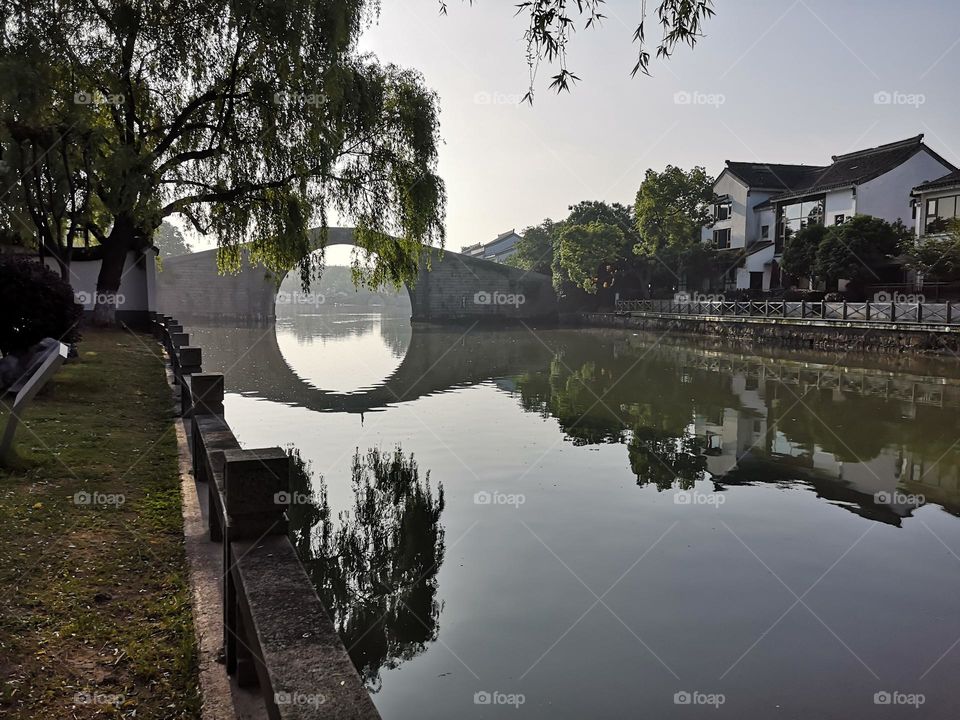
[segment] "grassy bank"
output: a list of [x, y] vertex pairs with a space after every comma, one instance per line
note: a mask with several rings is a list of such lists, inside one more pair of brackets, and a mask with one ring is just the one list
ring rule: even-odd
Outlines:
[[0, 716], [14, 718], [86, 718], [91, 717], [194, 718], [199, 716], [197, 665], [183, 540], [173, 407], [157, 345], [148, 337], [116, 331], [86, 331], [78, 360], [68, 363], [26, 412], [26, 420], [17, 433], [18, 458], [13, 468], [0, 472]]

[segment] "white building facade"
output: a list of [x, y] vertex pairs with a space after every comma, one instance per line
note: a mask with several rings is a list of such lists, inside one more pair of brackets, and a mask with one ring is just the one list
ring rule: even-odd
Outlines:
[[788, 281], [779, 268], [784, 244], [796, 232], [811, 225], [837, 225], [857, 214], [871, 215], [892, 222], [899, 220], [910, 226], [915, 224], [914, 209], [911, 193], [919, 185], [955, 172], [956, 168], [923, 143], [923, 135], [901, 141], [833, 157], [830, 166], [783, 165], [726, 161], [726, 167], [713, 185], [717, 201], [714, 210], [714, 221], [703, 229], [702, 239], [722, 250], [731, 250], [731, 263], [723, 278], [724, 289], [750, 289], [767, 291], [784, 287]]

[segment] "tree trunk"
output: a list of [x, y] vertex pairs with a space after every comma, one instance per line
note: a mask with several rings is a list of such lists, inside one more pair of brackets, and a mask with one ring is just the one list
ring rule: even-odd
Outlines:
[[123, 277], [126, 255], [133, 244], [134, 230], [132, 222], [127, 218], [120, 216], [115, 219], [113, 228], [103, 245], [103, 254], [97, 284], [97, 292], [94, 304], [93, 321], [95, 325], [104, 326], [115, 324], [118, 304], [122, 304], [122, 297], [119, 293], [120, 284]]

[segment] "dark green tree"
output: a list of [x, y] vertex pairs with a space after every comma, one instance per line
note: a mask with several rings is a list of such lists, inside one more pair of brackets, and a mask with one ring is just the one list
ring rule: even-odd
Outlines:
[[153, 238], [154, 245], [160, 250], [160, 257], [171, 257], [188, 254], [192, 252], [191, 245], [187, 242], [182, 233], [177, 227], [165, 220], [161, 224], [157, 229]]
[[855, 287], [880, 280], [879, 270], [891, 262], [901, 251], [909, 236], [909, 231], [900, 223], [892, 224], [882, 219], [858, 214], [841, 225], [829, 228], [819, 245], [816, 256], [815, 275], [833, 286], [840, 279], [848, 280]]
[[[358, 245], [369, 252], [363, 281], [374, 286], [411, 279], [425, 244], [443, 242], [444, 186], [435, 173], [438, 138], [437, 101], [417, 74], [357, 52], [359, 34], [379, 6], [371, 0], [292, 0], [281, 2], [186, 0], [173, 6], [165, 0], [24, 0], [0, 6], [3, 34], [0, 57], [0, 139], [6, 156], [32, 157], [42, 145], [32, 138], [52, 136], [51, 146], [69, 145], [76, 157], [77, 176], [104, 216], [77, 215], [103, 248], [98, 294], [111, 298], [118, 290], [127, 251], [145, 247], [164, 218], [178, 213], [203, 234], [213, 234], [222, 249], [221, 261], [225, 269], [238, 267], [243, 242], [251, 242], [251, 258], [281, 275], [308, 254], [310, 225], [327, 226], [327, 212], [335, 212], [356, 224]], [[28, 210], [27, 186], [34, 178], [21, 173], [11, 197]], [[100, 319], [110, 319], [112, 306], [97, 310]], [[300, 267], [307, 278], [311, 269], [309, 260]]]
[[922, 274], [924, 278], [939, 281], [954, 281], [960, 279], [960, 222], [955, 220], [944, 228], [942, 233], [928, 234], [907, 245], [907, 266]]
[[610, 268], [621, 260], [624, 241], [624, 234], [619, 226], [595, 221], [588, 224], [566, 225], [561, 233], [557, 253], [557, 263], [567, 277], [578, 287], [590, 293], [596, 293], [599, 284], [605, 282], [599, 278], [604, 273], [610, 274]]
[[555, 245], [559, 236], [560, 225], [546, 218], [541, 224], [526, 228], [522, 234], [522, 238], [517, 242], [515, 254], [508, 259], [507, 264], [524, 270], [551, 275], [554, 257]]
[[696, 167], [689, 171], [668, 165], [662, 173], [649, 169], [637, 193], [634, 211], [638, 240], [632, 251], [647, 265], [651, 284], [655, 287], [674, 287], [684, 280], [685, 268], [701, 268], [714, 264], [715, 257], [704, 257], [701, 246], [702, 227], [709, 222], [713, 193], [713, 178], [707, 174], [703, 167]]
[[788, 239], [785, 243], [780, 265], [786, 273], [799, 278], [815, 278], [816, 270], [817, 254], [821, 244], [829, 231], [824, 225], [811, 225], [802, 229]]

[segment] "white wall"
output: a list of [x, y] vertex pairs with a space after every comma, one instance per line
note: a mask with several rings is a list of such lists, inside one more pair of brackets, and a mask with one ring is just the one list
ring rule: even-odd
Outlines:
[[[137, 251], [128, 252], [118, 295], [117, 311], [128, 312], [143, 312], [156, 310], [156, 301], [155, 294], [156, 280], [155, 253], [151, 250], [146, 250], [138, 264], [141, 253]], [[101, 265], [101, 260], [89, 260], [85, 261], [73, 261], [70, 266], [70, 281], [78, 300], [84, 307], [84, 311], [92, 311], [95, 303], [97, 280]], [[59, 275], [59, 267], [52, 258], [45, 258], [45, 264]]]
[[858, 187], [857, 212], [881, 218], [891, 222], [901, 219], [909, 227], [914, 225], [910, 203], [911, 198], [910, 193], [913, 188], [924, 182], [942, 177], [953, 170], [933, 157], [928, 151], [922, 150], [907, 161], [891, 171]]
[[845, 220], [849, 219], [857, 213], [859, 197], [854, 195], [853, 189], [849, 188], [845, 188], [827, 192], [825, 198], [825, 217], [824, 222], [827, 227], [835, 225], [836, 215], [844, 215]]
[[723, 172], [714, 184], [714, 193], [719, 196], [728, 195], [731, 203], [731, 214], [728, 220], [716, 222], [712, 227], [704, 227], [702, 234], [702, 240], [712, 242], [714, 230], [730, 228], [730, 248], [745, 248], [747, 233], [748, 205], [748, 188], [738, 179], [728, 172]]

